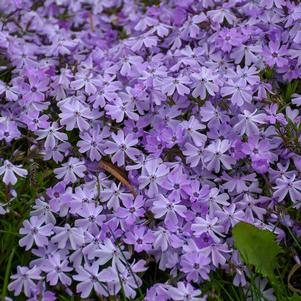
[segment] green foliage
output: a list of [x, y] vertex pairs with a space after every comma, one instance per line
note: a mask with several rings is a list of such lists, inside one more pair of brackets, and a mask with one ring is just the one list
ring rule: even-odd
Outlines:
[[159, 6], [160, 4], [160, 0], [142, 0], [141, 2], [145, 7], [154, 6]]
[[6, 293], [7, 293], [7, 289], [9, 281], [10, 274], [12, 262], [15, 251], [15, 249], [13, 248], [8, 260], [7, 266], [5, 271], [5, 275], [3, 287], [1, 299], [1, 301], [5, 301]]
[[259, 75], [260, 75], [261, 80], [269, 80], [273, 78], [274, 74], [273, 70], [271, 68], [267, 67], [262, 71], [261, 71]]
[[288, 301], [301, 301], [301, 296], [296, 294], [294, 295], [293, 296], [288, 298]]
[[298, 123], [300, 124], [296, 124], [295, 122], [288, 118], [286, 118], [287, 122], [288, 123], [284, 126], [280, 125], [279, 121], [276, 124], [276, 128], [278, 135], [282, 140], [282, 142], [286, 148], [296, 153], [297, 154], [301, 155], [301, 146], [299, 140], [301, 133], [301, 122]]
[[291, 99], [292, 93], [293, 95], [296, 91], [298, 87], [298, 80], [293, 80], [293, 81], [287, 84], [286, 89], [282, 89], [284, 90], [284, 98], [287, 102], [288, 101]]
[[247, 265], [251, 265], [255, 267], [256, 271], [264, 276], [274, 279], [274, 271], [278, 265], [278, 261], [277, 257], [282, 251], [281, 247], [276, 243], [275, 239], [275, 235], [269, 231], [265, 230], [261, 230], [250, 224], [242, 222], [235, 225], [232, 231], [234, 242], [235, 247], [238, 249], [243, 260]]

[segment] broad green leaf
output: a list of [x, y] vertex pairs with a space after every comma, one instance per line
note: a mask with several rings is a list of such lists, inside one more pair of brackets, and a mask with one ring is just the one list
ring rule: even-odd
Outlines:
[[282, 252], [281, 247], [277, 244], [275, 240], [275, 236], [272, 232], [265, 230], [261, 230], [250, 224], [241, 222], [234, 226], [233, 230], [232, 230], [234, 242], [235, 247], [238, 249], [243, 260], [246, 264], [255, 266], [256, 271], [266, 277], [274, 278], [274, 270], [277, 266], [277, 255]]

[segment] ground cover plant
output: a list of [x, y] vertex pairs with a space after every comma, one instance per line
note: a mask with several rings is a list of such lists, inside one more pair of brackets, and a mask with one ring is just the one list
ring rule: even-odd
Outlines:
[[297, 1], [275, 0], [168, 0], [164, 1], [114, 0], [0, 0], [0, 205], [0, 289], [2, 301], [19, 300], [42, 301], [65, 300], [137, 300], [155, 301], [178, 300], [192, 301], [215, 300], [301, 300], [300, 256], [301, 246], [301, 146], [300, 142], [301, 126], [301, 4]]

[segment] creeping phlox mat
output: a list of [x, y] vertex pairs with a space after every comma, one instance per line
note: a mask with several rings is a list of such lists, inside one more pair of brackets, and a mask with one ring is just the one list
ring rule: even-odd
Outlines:
[[[301, 94], [301, 4], [297, 1], [275, 0], [168, 0], [158, 1], [110, 0], [0, 0], [0, 132], [1, 220], [25, 220], [19, 231], [19, 245], [14, 248], [15, 254], [22, 247], [21, 256], [12, 255], [3, 268], [3, 300], [83, 300], [144, 300], [149, 301], [184, 300], [188, 301], [219, 300], [218, 290], [223, 290], [223, 300], [289, 300], [298, 290], [288, 275], [300, 252], [301, 162]], [[277, 255], [287, 251], [285, 257], [290, 266], [278, 275], [280, 264]], [[31, 211], [21, 215], [13, 208], [16, 201]], [[21, 263], [22, 256], [31, 254], [28, 265]], [[222, 284], [225, 279], [231, 290], [225, 289]]]

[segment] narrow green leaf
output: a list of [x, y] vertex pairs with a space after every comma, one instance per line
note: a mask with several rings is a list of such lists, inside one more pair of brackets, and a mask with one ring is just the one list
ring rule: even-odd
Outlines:
[[15, 251], [14, 247], [9, 257], [5, 272], [5, 276], [3, 285], [3, 289], [2, 294], [1, 301], [5, 301], [9, 279], [11, 268], [11, 266], [13, 258]]

